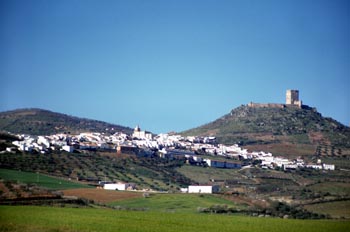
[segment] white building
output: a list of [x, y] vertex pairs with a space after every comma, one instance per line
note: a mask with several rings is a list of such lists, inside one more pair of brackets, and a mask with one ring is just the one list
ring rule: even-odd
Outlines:
[[208, 159], [204, 159], [204, 163], [205, 161], [209, 167], [224, 168], [225, 168], [225, 162], [221, 161]]
[[324, 170], [335, 170], [335, 165], [331, 164], [324, 164], [322, 165]]
[[141, 139], [145, 139], [152, 140], [152, 134], [146, 131], [141, 131], [140, 127], [138, 126], [136, 126], [134, 130], [134, 132], [132, 136], [134, 138]]
[[239, 163], [237, 163], [222, 161], [207, 159], [202, 160], [205, 162], [206, 162], [209, 167], [220, 168], [230, 168], [228, 169], [237, 168], [241, 168], [241, 164]]
[[322, 169], [322, 165], [310, 164], [305, 166], [308, 168], [318, 169], [321, 170]]
[[283, 167], [284, 170], [289, 170], [293, 169], [294, 170], [298, 168], [298, 165], [296, 164], [287, 164], [283, 165]]
[[43, 145], [47, 148], [50, 147], [50, 143], [48, 139], [43, 136], [38, 136], [37, 143]]
[[202, 162], [203, 160], [203, 158], [201, 157], [196, 156], [192, 156], [193, 160], [197, 162]]
[[103, 188], [107, 190], [119, 190], [124, 191], [130, 189], [134, 189], [135, 185], [130, 183], [111, 183], [107, 184], [104, 184]]
[[69, 152], [73, 152], [74, 149], [73, 146], [65, 145], [63, 147], [62, 145], [62, 150]]
[[219, 186], [212, 186], [209, 185], [205, 186], [188, 186], [188, 193], [208, 193], [210, 194], [219, 192]]
[[282, 167], [284, 165], [288, 165], [293, 163], [289, 160], [285, 158], [280, 157], [276, 157], [275, 159], [274, 157], [274, 162], [278, 167]]
[[180, 191], [183, 193], [188, 193], [188, 188], [180, 188]]

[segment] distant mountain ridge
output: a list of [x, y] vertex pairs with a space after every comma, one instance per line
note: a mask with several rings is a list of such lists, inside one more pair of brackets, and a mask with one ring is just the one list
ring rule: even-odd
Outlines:
[[37, 135], [46, 135], [60, 133], [77, 133], [90, 131], [93, 132], [120, 131], [128, 134], [132, 133], [132, 129], [124, 126], [108, 123], [101, 121], [77, 117], [42, 109], [34, 108], [29, 108], [27, 109], [18, 109], [4, 112], [0, 112], [0, 130], [1, 130], [13, 133]]
[[251, 105], [243, 105], [234, 109], [229, 113], [214, 121], [196, 128], [185, 131], [181, 134], [186, 135], [205, 135], [216, 136], [219, 142], [228, 144], [239, 143], [243, 145], [270, 144], [279, 144], [283, 143], [313, 145], [315, 146], [322, 145], [350, 148], [350, 128], [340, 123], [333, 119], [324, 117], [314, 109], [306, 106], [301, 108], [295, 107], [262, 107], [262, 105], [255, 107]]

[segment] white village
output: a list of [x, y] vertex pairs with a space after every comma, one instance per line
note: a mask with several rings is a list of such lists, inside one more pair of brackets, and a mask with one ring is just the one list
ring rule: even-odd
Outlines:
[[[270, 169], [279, 168], [283, 170], [294, 170], [302, 168], [306, 168], [324, 170], [335, 170], [335, 164], [326, 164], [319, 160], [315, 163], [306, 163], [300, 158], [293, 160], [278, 156], [262, 151], [249, 151], [236, 144], [230, 146], [222, 144], [218, 144], [215, 137], [182, 136], [178, 134], [162, 134], [154, 135], [147, 131], [142, 131], [138, 125], [134, 130], [133, 134], [129, 135], [119, 132], [113, 134], [103, 133], [81, 133], [77, 135], [65, 134], [58, 134], [47, 136], [17, 135], [20, 140], [12, 142], [15, 147], [10, 147], [5, 150], [12, 153], [16, 149], [27, 152], [34, 152], [40, 155], [59, 150], [72, 153], [78, 150], [115, 152], [120, 155], [125, 154], [129, 154], [137, 156], [152, 157], [156, 156], [166, 159], [184, 159], [186, 163], [193, 165], [200, 165], [204, 167], [232, 169], [244, 169], [251, 168], [254, 161], [258, 161], [258, 167], [265, 169]], [[188, 188], [182, 188], [180, 192], [191, 193], [214, 193], [219, 191], [218, 187], [213, 185], [205, 186], [188, 186]], [[113, 183], [101, 181], [100, 183], [104, 189], [113, 190], [131, 190], [135, 189], [135, 185], [130, 183]], [[243, 166], [241, 160], [250, 160], [251, 164]]]

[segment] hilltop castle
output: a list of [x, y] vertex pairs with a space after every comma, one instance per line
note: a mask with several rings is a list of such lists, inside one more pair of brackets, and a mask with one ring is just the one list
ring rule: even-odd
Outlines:
[[299, 100], [299, 90], [287, 90], [286, 93], [286, 105], [295, 105], [299, 107], [300, 109], [302, 106], [302, 101]]
[[280, 108], [293, 107], [302, 108], [302, 102], [303, 101], [299, 100], [299, 90], [287, 90], [286, 93], [286, 102], [285, 104], [273, 103], [255, 103], [251, 102], [247, 105], [250, 107], [255, 108]]

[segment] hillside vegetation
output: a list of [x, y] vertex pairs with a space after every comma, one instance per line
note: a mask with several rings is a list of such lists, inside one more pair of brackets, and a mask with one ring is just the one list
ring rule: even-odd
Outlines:
[[[337, 166], [336, 171], [309, 170], [309, 169], [287, 172], [254, 168], [229, 170], [206, 167], [192, 166], [185, 164], [183, 160], [168, 160], [155, 157], [147, 158], [130, 155], [118, 155], [112, 152], [108, 153], [91, 152], [87, 154], [81, 153], [73, 153], [60, 152], [42, 155], [26, 153], [4, 153], [0, 155], [0, 167], [5, 169], [0, 174], [0, 178], [7, 180], [13, 180], [24, 183], [43, 185], [46, 181], [45, 175], [60, 177], [60, 179], [54, 179], [46, 186], [55, 189], [63, 189], [64, 179], [78, 180], [96, 185], [98, 180], [131, 182], [136, 184], [138, 189], [152, 189], [178, 192], [180, 187], [185, 187], [191, 184], [217, 184], [221, 186], [221, 191], [229, 200], [261, 210], [271, 207], [272, 201], [280, 200], [288, 202], [296, 206], [301, 210], [307, 205], [316, 204], [320, 205], [324, 203], [349, 200], [349, 160], [345, 157], [335, 157], [324, 160], [328, 162], [333, 161]], [[68, 194], [100, 202], [115, 196], [101, 196], [99, 191], [82, 190], [73, 192]], [[146, 208], [155, 203], [156, 198], [150, 199], [137, 199], [127, 202], [114, 204], [117, 206], [134, 208], [138, 205]], [[337, 207], [342, 211], [335, 214], [348, 219], [349, 214], [344, 213], [344, 207]], [[174, 204], [168, 199], [168, 205], [163, 205], [171, 208]], [[30, 176], [30, 180], [23, 178]], [[316, 208], [309, 208], [319, 212]], [[179, 206], [183, 203], [175, 203]], [[185, 211], [187, 206], [183, 204]], [[28, 173], [23, 171], [33, 172]]]
[[302, 109], [292, 107], [280, 108], [269, 107], [263, 108], [255, 108], [244, 105], [234, 109], [228, 114], [208, 124], [186, 131], [181, 134], [186, 135], [216, 136], [220, 143], [229, 144], [237, 143], [243, 145], [266, 145], [270, 145], [291, 144], [302, 146], [302, 149], [294, 146], [292, 149], [296, 149], [300, 154], [307, 153], [326, 153], [329, 155], [341, 155], [350, 148], [350, 128], [330, 118], [325, 118], [313, 108], [305, 107]]
[[0, 155], [0, 168], [5, 168], [33, 172], [37, 172], [54, 176], [68, 178], [72, 179], [97, 183], [98, 180], [107, 181], [118, 181], [131, 182], [137, 184], [139, 188], [150, 188], [158, 190], [164, 190], [175, 189], [180, 186], [189, 184], [192, 182], [183, 175], [176, 171], [176, 168], [182, 165], [181, 161], [156, 158], [145, 158], [125, 155], [119, 156], [115, 153], [97, 153], [91, 152], [86, 154], [82, 153], [54, 153], [42, 155], [26, 153], [15, 153], [17, 154], [6, 153]]
[[13, 133], [20, 134], [43, 135], [47, 135], [59, 133], [67, 133], [76, 134], [82, 132], [106, 132], [106, 128], [110, 131], [119, 131], [127, 133], [131, 133], [133, 129], [123, 126], [117, 125], [95, 120], [86, 119], [40, 109], [19, 109], [17, 110], [9, 111], [0, 113], [0, 130], [7, 131]]

